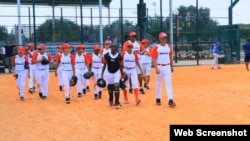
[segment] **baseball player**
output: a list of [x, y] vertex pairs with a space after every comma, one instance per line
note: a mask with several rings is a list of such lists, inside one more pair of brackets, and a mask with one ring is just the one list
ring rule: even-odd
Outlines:
[[141, 42], [144, 47], [144, 49], [141, 53], [141, 61], [140, 61], [143, 73], [146, 76], [142, 77], [144, 78], [144, 88], [149, 89], [150, 73], [152, 64], [152, 60], [150, 52], [150, 47], [147, 45], [149, 44], [149, 40], [145, 38], [145, 40], [144, 38]]
[[[139, 61], [138, 59], [139, 63], [141, 60], [140, 53], [143, 49], [144, 48], [140, 42], [136, 40], [137, 34], [134, 32], [130, 32], [129, 35], [129, 40], [124, 43], [123, 47], [123, 51], [124, 51], [128, 50], [126, 48], [127, 44], [128, 44], [132, 43], [133, 45], [133, 49], [132, 51], [136, 53], [137, 53], [137, 54]], [[139, 90], [141, 94], [145, 94], [144, 89], [142, 87], [142, 82], [143, 76], [140, 74], [142, 73], [138, 67], [136, 66], [135, 65], [136, 69], [136, 70], [138, 77], [139, 84], [140, 88]], [[132, 86], [131, 79], [130, 81], [130, 87], [129, 92], [131, 93], [133, 92], [131, 86]]]
[[56, 70], [56, 72], [59, 66], [60, 65], [62, 72], [62, 77], [63, 85], [65, 89], [65, 98], [66, 104], [70, 104], [70, 94], [71, 92], [70, 81], [73, 75], [74, 77], [75, 75], [75, 59], [74, 55], [70, 54], [70, 51], [71, 45], [67, 43], [64, 43], [62, 46], [63, 52], [59, 58], [57, 63]]
[[33, 55], [38, 53], [37, 50], [34, 49], [34, 43], [32, 42], [28, 44], [28, 48], [26, 49], [28, 49], [26, 55], [28, 56], [29, 66], [29, 77], [30, 75], [29, 80], [29, 92], [31, 93], [35, 92], [36, 86], [36, 78], [37, 74], [36, 76], [37, 69], [35, 64], [32, 64], [32, 59]]
[[249, 67], [248, 67], [250, 59], [250, 38], [248, 38], [247, 41], [243, 46], [244, 53], [245, 55], [244, 60], [247, 72], [248, 70], [249, 72]]
[[[48, 95], [48, 91], [49, 73], [49, 63], [50, 63], [52, 59], [51, 55], [45, 52], [46, 46], [45, 44], [39, 44], [38, 49], [38, 53], [34, 54], [32, 58], [32, 63], [35, 64], [36, 64], [37, 72], [37, 80], [39, 91], [39, 95], [41, 99], [46, 99]], [[42, 64], [43, 59], [44, 60], [46, 60], [49, 62], [46, 64]]]
[[81, 97], [83, 92], [83, 94], [86, 94], [86, 90], [87, 84], [86, 80], [83, 76], [87, 71], [88, 69], [89, 71], [88, 64], [88, 56], [85, 54], [83, 54], [83, 49], [85, 49], [86, 48], [84, 44], [80, 44], [79, 46], [78, 44], [76, 48], [77, 52], [75, 55], [75, 69], [76, 75], [78, 79], [77, 83], [77, 87], [78, 97]]
[[98, 87], [96, 84], [98, 79], [101, 78], [102, 69], [103, 65], [102, 59], [103, 57], [101, 56], [103, 56], [100, 50], [100, 46], [96, 44], [93, 47], [94, 53], [89, 55], [89, 67], [90, 71], [94, 72], [94, 82], [95, 86], [94, 86], [95, 88], [94, 93], [94, 97], [97, 101], [98, 98], [101, 99], [102, 93], [102, 88]]
[[[123, 51], [122, 54], [123, 59], [122, 63], [123, 65], [123, 69], [124, 73], [128, 75], [129, 79], [131, 79], [132, 87], [134, 91], [135, 97], [136, 105], [140, 105], [138, 104], [142, 101], [139, 98], [139, 93], [137, 80], [138, 74], [137, 76], [136, 66], [138, 67], [140, 72], [142, 72], [142, 70], [139, 61], [138, 55], [137, 53], [132, 51], [133, 49], [133, 43], [129, 42], [131, 43], [127, 43], [126, 46], [127, 51]], [[128, 101], [127, 90], [126, 88], [123, 90], [124, 96], [124, 103], [126, 104], [130, 103]], [[129, 81], [129, 80], [128, 79], [125, 83], [127, 88]]]
[[[111, 51], [110, 47], [111, 43], [109, 40], [106, 40], [104, 44], [103, 53], [103, 58], [105, 54]], [[107, 75], [108, 73], [107, 66], [104, 72], [104, 78], [106, 82], [108, 81], [107, 78], [108, 76]]]
[[24, 55], [25, 51], [25, 48], [23, 46], [19, 46], [18, 49], [18, 54], [14, 56], [13, 56], [12, 60], [13, 72], [14, 72], [13, 76], [16, 77], [16, 84], [19, 91], [19, 96], [21, 101], [25, 100], [24, 99], [25, 93], [25, 86], [26, 76], [28, 75], [29, 78], [29, 64], [28, 57]]
[[[86, 86], [86, 91], [90, 92], [88, 91], [90, 91], [89, 84], [89, 80], [87, 78], [86, 82], [87, 88]], [[83, 48], [83, 54], [89, 56], [90, 55], [85, 49], [87, 48]], [[88, 57], [88, 59], [89, 59], [89, 58]]]
[[[101, 77], [103, 78], [103, 75], [106, 70], [107, 70], [106, 75], [108, 92], [109, 94], [109, 102], [110, 106], [112, 106], [114, 105], [116, 109], [119, 109], [121, 105], [119, 100], [120, 94], [120, 90], [119, 92], [120, 86], [119, 88], [120, 75], [123, 71], [121, 63], [122, 63], [122, 58], [120, 52], [119, 54], [117, 50], [118, 46], [116, 44], [112, 44], [111, 47], [111, 51], [105, 54], [103, 60], [104, 64]], [[113, 100], [113, 94], [115, 97], [115, 103]]]
[[218, 60], [220, 56], [219, 54], [219, 50], [220, 42], [217, 41], [213, 47], [213, 51], [212, 49], [213, 53], [213, 60], [211, 65], [211, 69], [214, 69], [214, 65], [217, 65], [217, 68], [220, 69], [222, 68], [220, 66]]
[[162, 81], [164, 80], [166, 85], [165, 87], [167, 92], [169, 101], [168, 103], [170, 107], [176, 106], [174, 101], [173, 98], [172, 79], [173, 66], [172, 53], [172, 49], [171, 45], [167, 44], [167, 34], [163, 32], [160, 33], [159, 34], [159, 38], [160, 44], [155, 46], [152, 50], [151, 54], [153, 63], [156, 71], [156, 103], [157, 105], [161, 105], [161, 101], [162, 85]]
[[[62, 75], [61, 64], [58, 64], [58, 68], [56, 72], [55, 70], [55, 76], [58, 77], [59, 90], [62, 91], [63, 90], [63, 86]], [[55, 54], [55, 59], [56, 63], [59, 62], [59, 59], [63, 52], [63, 48], [62, 47], [64, 46], [60, 45], [56, 48], [58, 48], [59, 52]]]

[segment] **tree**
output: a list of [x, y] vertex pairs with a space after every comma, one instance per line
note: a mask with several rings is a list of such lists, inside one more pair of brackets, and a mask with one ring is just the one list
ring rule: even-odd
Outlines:
[[0, 26], [0, 41], [6, 41], [6, 40], [8, 37], [8, 31], [6, 27], [4, 26]]
[[[196, 7], [192, 6], [187, 7], [183, 6], [180, 6], [178, 9], [179, 12], [178, 17], [180, 21], [179, 23], [180, 23], [181, 32], [184, 33], [185, 33], [185, 38], [189, 41], [194, 41], [196, 38], [195, 34], [196, 24], [196, 17], [197, 13], [196, 11]], [[200, 41], [208, 41], [214, 38], [215, 34], [215, 32], [211, 32], [211, 31], [215, 31], [218, 24], [218, 22], [211, 19], [210, 14], [210, 9], [208, 8], [204, 8], [200, 7], [198, 11], [199, 15], [198, 16], [198, 23], [199, 35]]]
[[[73, 22], [69, 20], [65, 19], [61, 20], [62, 19], [55, 19], [54, 24], [55, 22], [55, 31], [53, 31], [52, 23], [53, 21], [52, 19], [48, 19], [42, 24], [41, 24], [37, 30], [37, 37], [38, 41], [72, 41], [76, 41], [80, 39], [80, 27]], [[55, 34], [55, 35], [52, 34], [56, 33]]]

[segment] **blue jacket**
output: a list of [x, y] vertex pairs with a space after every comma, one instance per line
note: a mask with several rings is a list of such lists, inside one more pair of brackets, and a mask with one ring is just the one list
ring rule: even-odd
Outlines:
[[219, 46], [215, 45], [214, 47], [213, 45], [213, 49], [212, 52], [215, 53], [219, 53]]
[[243, 46], [244, 52], [246, 55], [250, 55], [250, 42], [246, 42]]

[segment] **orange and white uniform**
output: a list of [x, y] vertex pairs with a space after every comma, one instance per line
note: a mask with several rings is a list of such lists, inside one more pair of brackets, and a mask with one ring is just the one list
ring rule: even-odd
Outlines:
[[[59, 86], [63, 86], [62, 74], [61, 65], [60, 63], [57, 69], [57, 73], [58, 81]], [[62, 54], [63, 53], [59, 52], [55, 54], [55, 59], [56, 63], [59, 62], [60, 57]], [[62, 48], [62, 45], [61, 45], [57, 48]]]
[[[144, 48], [140, 42], [139, 41], [135, 41], [133, 42], [129, 40], [125, 42], [123, 46], [123, 51], [126, 51], [127, 49], [126, 45], [127, 47], [127, 45], [132, 43], [133, 45], [132, 53], [133, 52], [137, 54], [139, 63], [141, 62], [141, 55], [139, 54], [143, 49], [144, 51]], [[140, 69], [136, 66], [136, 70], [137, 74], [141, 74], [141, 73]]]
[[[16, 83], [17, 87], [19, 90], [19, 94], [20, 98], [25, 96], [25, 86], [26, 78], [28, 71], [27, 73], [28, 67], [28, 57], [25, 55], [19, 56], [21, 55], [16, 55], [14, 56], [13, 56], [12, 60], [12, 64], [14, 73], [18, 75], [17, 80], [16, 78]], [[18, 47], [18, 52], [23, 52], [23, 54], [25, 49], [22, 47]]]
[[57, 63], [61, 65], [62, 77], [63, 85], [65, 89], [65, 96], [66, 98], [70, 98], [70, 94], [71, 90], [70, 83], [69, 83], [73, 75], [73, 68], [75, 64], [75, 59], [74, 55], [70, 54], [70, 53], [66, 55], [63, 52], [59, 58]]
[[[36, 63], [37, 73], [37, 82], [39, 86], [39, 93], [42, 93], [42, 96], [48, 96], [49, 74], [49, 72], [50, 64], [44, 65], [41, 64], [41, 62], [37, 62], [39, 63]], [[32, 58], [32, 62], [37, 61], [39, 61], [43, 59], [44, 58], [45, 58], [49, 61], [51, 62], [52, 60], [52, 58], [50, 54], [46, 53], [40, 54], [42, 53], [35, 53]], [[45, 46], [43, 45], [41, 45], [41, 48], [45, 49]]]
[[163, 45], [165, 46], [160, 45], [156, 45], [152, 50], [151, 54], [152, 58], [156, 59], [156, 61], [154, 65], [159, 68], [160, 72], [159, 74], [156, 74], [156, 99], [160, 99], [161, 98], [162, 86], [161, 87], [163, 79], [164, 80], [166, 86], [165, 86], [168, 96], [169, 99], [173, 99], [173, 95], [172, 82], [172, 77], [171, 66], [170, 64], [172, 63], [170, 59], [171, 56], [172, 58], [172, 49], [171, 45], [167, 44]]
[[95, 53], [89, 55], [89, 64], [91, 64], [91, 71], [94, 72], [94, 81], [95, 87], [94, 94], [98, 94], [98, 93], [102, 92], [102, 88], [98, 87], [96, 84], [98, 79], [101, 78], [102, 69], [103, 65], [103, 56], [101, 52], [100, 50], [100, 52], [97, 56]]
[[37, 69], [36, 64], [32, 64], [32, 59], [35, 54], [38, 54], [37, 50], [29, 50], [27, 53], [29, 65], [29, 70], [30, 68], [29, 75], [30, 75], [29, 82], [29, 87], [30, 89], [36, 87], [36, 84], [35, 83], [37, 79]]
[[83, 76], [88, 70], [88, 55], [83, 53], [79, 55], [77, 52], [75, 55], [75, 68], [77, 79], [78, 77], [77, 84], [77, 91], [78, 93], [82, 93], [83, 88], [84, 89], [86, 90], [87, 85], [87, 81], [86, 80]]
[[145, 48], [142, 52], [141, 50], [141, 55], [140, 55], [141, 57], [140, 62], [142, 69], [144, 75], [146, 76], [150, 76], [150, 73], [152, 64], [151, 51], [150, 47]]

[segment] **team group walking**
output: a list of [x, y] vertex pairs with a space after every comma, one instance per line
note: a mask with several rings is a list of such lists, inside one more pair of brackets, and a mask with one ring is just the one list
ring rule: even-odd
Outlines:
[[[150, 87], [150, 77], [152, 65], [153, 65], [156, 73], [155, 98], [156, 105], [161, 105], [162, 91], [162, 85], [164, 80], [168, 101], [168, 105], [171, 107], [175, 106], [173, 94], [172, 81], [173, 64], [172, 55], [173, 51], [171, 45], [167, 44], [167, 34], [163, 32], [159, 33], [159, 44], [149, 48], [149, 40], [146, 38], [140, 41], [137, 40], [137, 36], [135, 32], [130, 32], [129, 39], [125, 41], [120, 52], [118, 50], [118, 45], [112, 43], [108, 39], [104, 44], [104, 48], [97, 44], [93, 45], [93, 53], [89, 53], [85, 51], [86, 46], [83, 44], [76, 45], [76, 54], [69, 53], [72, 47], [69, 43], [64, 43], [58, 46], [58, 53], [55, 54], [54, 59], [56, 63], [55, 75], [58, 80], [58, 90], [64, 92], [65, 100], [67, 104], [71, 103], [71, 95], [75, 95], [79, 98], [86, 94], [91, 88], [93, 92], [93, 100], [101, 99], [105, 89], [108, 91], [108, 102], [110, 106], [114, 106], [117, 110], [123, 105], [121, 103], [128, 104], [134, 101], [135, 105], [139, 105], [142, 101], [140, 98], [140, 94], [145, 94]], [[36, 51], [34, 43], [29, 43], [26, 47], [19, 46], [17, 55], [13, 57], [12, 62], [13, 70], [18, 90], [18, 94], [21, 101], [25, 100], [25, 87], [26, 78], [28, 78], [29, 90], [26, 90], [31, 94], [37, 91], [41, 99], [45, 100], [49, 95], [48, 87], [49, 87], [50, 74], [49, 69], [52, 62], [52, 56], [46, 52], [46, 44], [39, 44]], [[93, 87], [89, 86], [90, 78], [93, 78]], [[129, 93], [134, 95], [134, 100], [129, 99]], [[77, 94], [71, 91], [76, 87]]]

